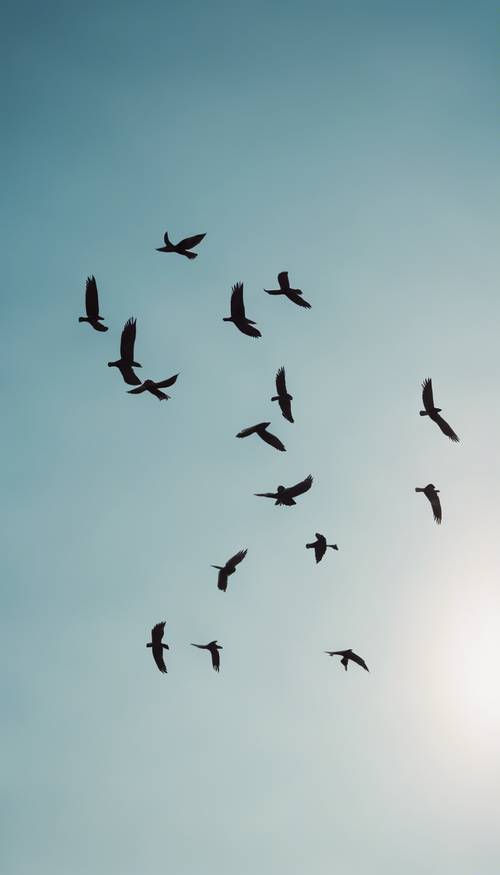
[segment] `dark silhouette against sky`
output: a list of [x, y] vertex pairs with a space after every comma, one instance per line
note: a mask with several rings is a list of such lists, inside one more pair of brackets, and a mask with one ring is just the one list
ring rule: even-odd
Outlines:
[[164, 246], [156, 249], [156, 251], [168, 253], [172, 253], [173, 252], [184, 256], [189, 259], [195, 259], [199, 253], [192, 253], [190, 250], [199, 244], [205, 237], [205, 233], [196, 235], [183, 239], [176, 244], [171, 242], [168, 236], [168, 232], [165, 232], [164, 237]]
[[416, 487], [414, 491], [424, 493], [430, 502], [436, 523], [441, 524], [442, 518], [442, 510], [440, 500], [438, 494], [440, 490], [437, 490], [433, 484], [429, 484], [425, 487]]
[[286, 487], [279, 485], [275, 493], [270, 492], [266, 493], [256, 493], [256, 497], [265, 497], [275, 499], [275, 505], [281, 505], [292, 506], [296, 504], [294, 499], [308, 491], [311, 487], [313, 480], [312, 476], [308, 475], [304, 480], [290, 487]]
[[284, 271], [278, 274], [278, 279], [279, 289], [275, 290], [263, 289], [270, 295], [284, 295], [292, 302], [304, 308], [310, 309], [312, 305], [302, 298], [302, 290], [291, 288], [289, 283], [288, 272]]
[[217, 586], [219, 590], [226, 592], [228, 583], [228, 577], [235, 573], [237, 565], [243, 561], [247, 554], [247, 549], [243, 549], [237, 553], [226, 562], [224, 566], [212, 565], [212, 567], [219, 570]]
[[316, 563], [319, 563], [325, 554], [328, 546], [329, 547], [337, 551], [338, 551], [338, 546], [335, 544], [327, 544], [326, 537], [322, 534], [315, 532], [316, 541], [311, 543], [306, 544], [306, 548], [310, 549], [314, 549], [315, 553]]
[[342, 656], [341, 663], [347, 672], [349, 660], [359, 665], [367, 671], [369, 670], [364, 660], [351, 649], [336, 651], [325, 651], [328, 655], [332, 656], [337, 655]]
[[139, 386], [127, 392], [130, 394], [140, 394], [146, 391], [150, 392], [153, 395], [160, 400], [166, 400], [170, 398], [168, 394], [164, 393], [160, 390], [171, 386], [175, 383], [179, 375], [177, 374], [165, 380], [157, 382], [147, 379]]
[[159, 670], [163, 673], [167, 673], [167, 669], [164, 660], [163, 649], [169, 649], [169, 645], [162, 643], [164, 633], [165, 621], [162, 621], [154, 626], [151, 631], [151, 642], [146, 645], [148, 648], [152, 648], [152, 655]]
[[262, 422], [242, 430], [235, 436], [239, 438], [244, 438], [254, 434], [256, 434], [265, 442], [276, 449], [283, 452], [287, 449], [278, 437], [268, 431], [268, 427], [272, 423], [268, 422]]
[[219, 650], [223, 649], [222, 646], [217, 643], [217, 640], [214, 640], [205, 645], [193, 644], [191, 645], [201, 649], [205, 649], [209, 651], [211, 655], [213, 669], [217, 672], [219, 672], [220, 665], [220, 661]]
[[254, 327], [256, 323], [246, 317], [243, 295], [243, 283], [236, 283], [232, 288], [230, 304], [231, 317], [223, 317], [223, 321], [228, 322], [232, 322], [242, 333], [254, 338], [261, 337], [260, 331]]
[[141, 381], [133, 371], [133, 367], [142, 367], [139, 363], [134, 360], [134, 348], [136, 336], [136, 318], [130, 318], [125, 324], [121, 335], [120, 348], [120, 359], [113, 362], [108, 362], [108, 367], [117, 367], [120, 371], [125, 382], [130, 385], [140, 385]]
[[283, 417], [291, 423], [294, 422], [291, 409], [291, 401], [293, 400], [293, 396], [289, 394], [286, 386], [285, 367], [280, 367], [277, 372], [275, 377], [277, 395], [272, 397], [270, 401], [278, 401]]
[[99, 305], [97, 284], [94, 276], [87, 277], [86, 286], [85, 302], [86, 310], [86, 317], [79, 317], [79, 322], [88, 322], [96, 331], [105, 332], [109, 328], [101, 324], [104, 318], [99, 315]]
[[441, 408], [436, 407], [434, 403], [433, 394], [432, 379], [426, 378], [422, 385], [422, 398], [424, 409], [420, 411], [420, 416], [427, 416], [438, 425], [441, 431], [454, 442], [459, 442], [459, 438], [447, 422], [440, 416]]

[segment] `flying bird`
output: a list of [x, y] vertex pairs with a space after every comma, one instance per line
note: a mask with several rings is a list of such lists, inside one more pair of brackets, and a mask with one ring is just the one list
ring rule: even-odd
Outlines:
[[295, 485], [290, 487], [286, 487], [279, 485], [275, 493], [262, 493], [254, 494], [258, 497], [266, 497], [275, 499], [275, 505], [281, 505], [292, 506], [296, 504], [294, 499], [300, 495], [308, 491], [311, 487], [313, 480], [312, 476], [310, 474], [307, 478]]
[[171, 396], [159, 390], [173, 385], [176, 381], [179, 374], [177, 374], [163, 381], [155, 382], [149, 379], [144, 381], [140, 386], [128, 391], [129, 394], [141, 394], [144, 392], [148, 391], [161, 401], [169, 399]]
[[85, 302], [86, 310], [86, 317], [79, 317], [79, 322], [88, 322], [96, 331], [104, 332], [108, 330], [108, 327], [101, 324], [103, 317], [99, 315], [99, 306], [97, 284], [94, 276], [87, 277], [86, 286]]
[[216, 640], [214, 640], [205, 645], [191, 644], [200, 649], [205, 649], [210, 651], [212, 659], [212, 663], [213, 669], [217, 672], [219, 672], [220, 665], [220, 661], [219, 650], [223, 649], [221, 645], [218, 644]]
[[306, 544], [306, 548], [310, 549], [314, 549], [315, 553], [316, 563], [319, 563], [325, 554], [328, 547], [338, 551], [339, 547], [335, 544], [331, 545], [326, 543], [326, 537], [322, 534], [315, 532], [316, 541], [312, 543]]
[[284, 418], [293, 423], [294, 421], [291, 410], [291, 401], [293, 400], [293, 396], [288, 393], [286, 385], [285, 374], [285, 370], [283, 366], [277, 371], [276, 378], [276, 390], [278, 394], [272, 397], [270, 401], [278, 401], [281, 410]]
[[288, 277], [288, 272], [284, 271], [278, 274], [278, 279], [279, 289], [273, 290], [264, 289], [264, 291], [271, 295], [285, 295], [289, 300], [302, 307], [310, 309], [311, 307], [310, 303], [304, 300], [302, 296], [302, 290], [291, 288]]
[[162, 643], [164, 633], [165, 621], [157, 624], [151, 629], [151, 642], [146, 644], [147, 648], [152, 648], [152, 655], [159, 670], [163, 673], [167, 673], [167, 669], [164, 661], [163, 654], [163, 649], [169, 649], [169, 645]]
[[442, 518], [442, 512], [440, 500], [438, 496], [439, 490], [437, 490], [433, 484], [429, 484], [424, 488], [415, 488], [415, 492], [423, 492], [428, 499], [431, 505], [436, 523], [441, 524]]
[[121, 335], [120, 350], [120, 359], [113, 362], [108, 362], [108, 367], [118, 367], [125, 382], [130, 385], [140, 385], [141, 381], [133, 371], [132, 367], [141, 367], [141, 365], [134, 360], [134, 347], [136, 335], [136, 319], [130, 318], [125, 324]]
[[222, 321], [233, 322], [238, 329], [243, 333], [251, 337], [261, 337], [261, 333], [258, 329], [253, 327], [256, 323], [246, 317], [243, 296], [243, 283], [236, 283], [232, 288], [232, 292], [230, 305], [231, 317], [224, 317]]
[[433, 396], [432, 379], [426, 378], [422, 385], [422, 401], [425, 409], [420, 411], [420, 416], [429, 416], [439, 427], [442, 432], [454, 442], [459, 442], [459, 438], [447, 422], [439, 415], [442, 409], [435, 407]]
[[224, 592], [226, 591], [228, 582], [228, 577], [236, 572], [236, 566], [241, 563], [247, 554], [247, 548], [238, 552], [225, 563], [225, 566], [212, 565], [212, 567], [219, 570], [218, 581], [218, 589]]
[[270, 433], [267, 429], [271, 422], [262, 422], [248, 428], [244, 429], [235, 436], [239, 438], [244, 438], [253, 434], [257, 434], [261, 439], [279, 451], [286, 451], [285, 447], [281, 441], [274, 434]]
[[342, 656], [341, 663], [347, 672], [349, 661], [353, 661], [359, 665], [367, 671], [369, 670], [364, 660], [359, 656], [352, 651], [352, 649], [349, 649], [341, 651], [325, 651], [329, 656], [338, 655]]
[[197, 254], [190, 251], [202, 241], [206, 235], [205, 233], [192, 236], [184, 239], [175, 244], [171, 242], [168, 236], [168, 232], [165, 232], [164, 237], [164, 246], [155, 250], [161, 252], [174, 252], [183, 255], [189, 259], [195, 259]]

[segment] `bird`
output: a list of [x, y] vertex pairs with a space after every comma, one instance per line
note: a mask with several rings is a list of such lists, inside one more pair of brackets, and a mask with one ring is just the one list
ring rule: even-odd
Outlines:
[[220, 661], [219, 650], [223, 649], [221, 645], [218, 644], [216, 640], [214, 640], [205, 645], [191, 644], [200, 649], [205, 649], [210, 651], [212, 659], [212, 663], [213, 669], [217, 672], [219, 672], [220, 665]]
[[339, 547], [335, 544], [331, 545], [326, 543], [326, 539], [324, 535], [316, 532], [315, 534], [316, 538], [316, 541], [312, 543], [306, 544], [306, 548], [310, 549], [314, 549], [315, 553], [316, 563], [319, 563], [325, 554], [327, 547], [329, 547], [337, 551], [338, 551]]
[[279, 451], [286, 451], [284, 444], [274, 434], [270, 433], [267, 429], [271, 422], [261, 422], [251, 427], [244, 429], [235, 436], [239, 438], [244, 438], [253, 434], [257, 434], [261, 439]]
[[189, 259], [194, 259], [197, 257], [197, 253], [189, 251], [200, 243], [206, 235], [205, 233], [196, 235], [183, 239], [176, 244], [173, 244], [168, 237], [168, 232], [165, 232], [164, 237], [164, 246], [155, 250], [161, 252], [174, 252], [183, 255]]
[[281, 505], [292, 506], [296, 504], [294, 499], [300, 495], [308, 491], [311, 487], [313, 480], [312, 476], [310, 474], [307, 478], [295, 485], [290, 487], [286, 487], [279, 485], [275, 493], [262, 493], [254, 494], [258, 497], [266, 497], [275, 499], [275, 505]]
[[270, 401], [278, 401], [283, 417], [287, 419], [290, 423], [294, 422], [291, 410], [291, 401], [293, 400], [293, 396], [288, 393], [286, 385], [284, 366], [278, 369], [276, 376], [276, 390], [278, 394], [272, 397]]
[[147, 643], [147, 648], [152, 648], [152, 655], [159, 670], [163, 673], [167, 673], [167, 669], [163, 657], [163, 649], [170, 649], [168, 644], [163, 644], [162, 641], [164, 633], [165, 621], [157, 624], [151, 629], [151, 642]]
[[342, 656], [341, 663], [347, 672], [348, 664], [349, 660], [353, 661], [362, 667], [367, 671], [369, 670], [364, 660], [359, 656], [352, 651], [352, 649], [346, 649], [348, 650], [336, 651], [325, 651], [329, 656], [338, 655]]
[[228, 577], [236, 572], [236, 566], [241, 563], [247, 554], [247, 548], [238, 552], [225, 563], [225, 566], [212, 565], [210, 566], [219, 570], [218, 581], [217, 585], [219, 590], [226, 592], [228, 581]]
[[433, 396], [432, 379], [426, 378], [422, 384], [422, 401], [425, 409], [420, 411], [420, 416], [429, 416], [439, 427], [442, 432], [454, 442], [459, 442], [459, 438], [447, 422], [439, 415], [442, 409], [435, 407]]
[[101, 324], [103, 317], [99, 315], [99, 306], [97, 284], [94, 276], [89, 276], [86, 281], [86, 291], [85, 295], [86, 317], [79, 317], [79, 322], [88, 322], [96, 331], [104, 332], [108, 330], [108, 327]]
[[108, 367], [118, 367], [125, 382], [130, 385], [140, 385], [141, 381], [133, 371], [132, 367], [142, 367], [138, 362], [134, 361], [134, 347], [136, 335], [136, 318], [130, 318], [125, 324], [121, 335], [120, 348], [120, 359], [113, 362], [108, 362]]
[[230, 305], [231, 317], [224, 317], [222, 321], [233, 322], [238, 329], [243, 333], [253, 338], [262, 337], [261, 333], [257, 328], [253, 327], [256, 323], [246, 318], [243, 296], [243, 283], [236, 283], [232, 288], [232, 292]]
[[433, 511], [434, 519], [437, 524], [441, 524], [442, 518], [442, 510], [440, 500], [438, 496], [439, 490], [437, 490], [433, 484], [429, 484], [423, 488], [418, 487], [414, 489], [417, 492], [423, 492], [429, 500]]
[[129, 394], [139, 394], [148, 391], [160, 400], [166, 400], [172, 397], [159, 390], [171, 386], [176, 382], [179, 373], [163, 381], [155, 382], [149, 379], [144, 381], [140, 386], [128, 391]]
[[289, 283], [288, 272], [284, 271], [278, 274], [278, 279], [279, 289], [275, 290], [264, 289], [264, 291], [271, 295], [285, 295], [289, 300], [302, 307], [310, 309], [312, 305], [302, 298], [302, 290], [291, 288]]

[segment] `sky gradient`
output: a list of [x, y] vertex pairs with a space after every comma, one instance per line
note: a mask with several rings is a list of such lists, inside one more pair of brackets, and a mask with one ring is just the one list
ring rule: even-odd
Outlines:
[[[3, 9], [4, 194], [3, 417], [3, 732], [1, 870], [9, 875], [305, 875], [496, 875], [500, 870], [500, 766], [499, 343], [498, 8], [494, 2], [317, 2], [49, 3], [5, 3]], [[144, 376], [158, 380], [180, 371], [170, 402], [128, 395], [118, 372], [105, 365], [118, 357], [120, 329], [131, 315], [137, 318], [136, 356]], [[462, 440], [455, 446], [419, 414], [421, 381], [432, 376], [436, 400]], [[244, 281], [247, 312], [264, 336], [253, 341], [226, 323], [231, 284]], [[96, 274], [107, 335], [79, 323], [88, 274]], [[311, 472], [314, 488], [291, 509], [252, 496], [302, 479]], [[196, 261], [155, 253], [167, 228], [174, 239], [206, 231]], [[264, 294], [283, 269], [313, 305], [310, 312]], [[152, 625], [165, 619], [169, 675], [159, 674], [145, 645]], [[278, 366], [285, 365], [296, 423], [286, 423], [270, 400]], [[268, 418], [288, 450], [281, 455], [255, 438], [235, 440], [238, 430]], [[212, 568], [245, 546], [249, 555], [221, 594]], [[351, 665], [347, 673], [322, 651], [349, 647], [366, 658], [370, 675]], [[318, 530], [340, 546], [317, 567], [305, 545]], [[413, 491], [429, 482], [441, 489], [443, 525], [435, 526], [427, 500]], [[209, 655], [189, 646], [216, 638], [223, 644], [220, 676], [211, 670]]]

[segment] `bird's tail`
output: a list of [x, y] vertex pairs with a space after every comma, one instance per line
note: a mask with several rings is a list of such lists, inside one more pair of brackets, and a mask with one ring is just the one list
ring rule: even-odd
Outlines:
[[142, 367], [142, 365], [141, 364], [134, 361], [133, 361], [131, 366], [134, 367]]
[[217, 565], [212, 565], [211, 567], [218, 569], [218, 570], [222, 570], [222, 567]]
[[151, 648], [152, 647], [152, 643], [147, 643], [146, 646], [147, 648]]
[[79, 317], [78, 321], [81, 322], [85, 322], [89, 320], [85, 317]]
[[194, 259], [197, 257], [197, 253], [195, 253], [187, 250], [182, 253], [189, 259]]
[[422, 488], [417, 488], [419, 487], [415, 488], [415, 492], [423, 492], [426, 491]]
[[279, 396], [273, 396], [271, 399], [271, 401], [279, 401]]
[[419, 411], [420, 416], [428, 416], [428, 413], [425, 411]]
[[168, 644], [162, 644], [163, 649], [170, 649]]
[[313, 543], [309, 544], [306, 544], [306, 548], [314, 548], [315, 546], [315, 544]]
[[338, 547], [336, 544], [332, 545], [330, 545], [328, 544], [327, 546], [333, 549], [338, 551], [339, 548]]
[[232, 317], [223, 317], [223, 320], [221, 321], [231, 322], [233, 321]]

